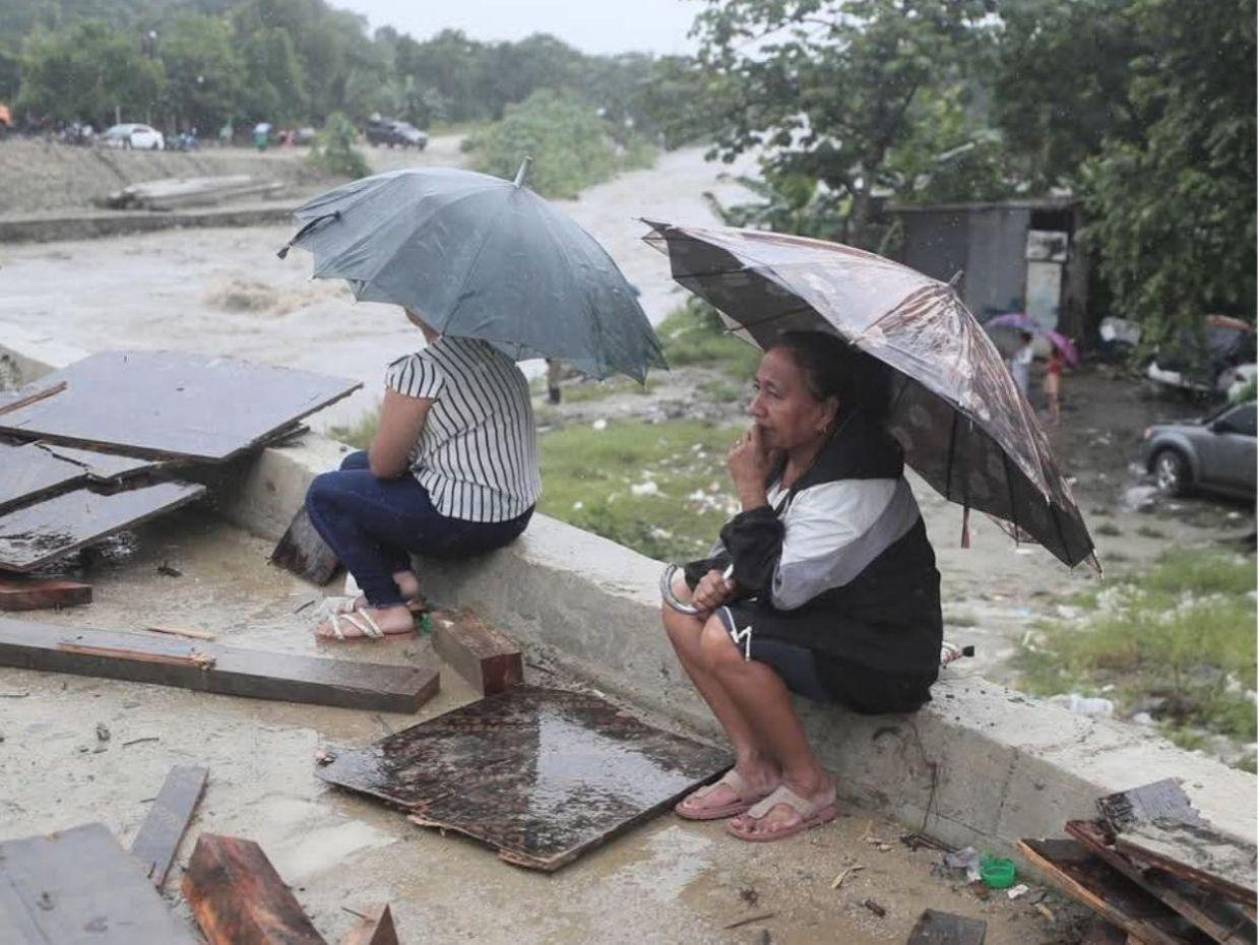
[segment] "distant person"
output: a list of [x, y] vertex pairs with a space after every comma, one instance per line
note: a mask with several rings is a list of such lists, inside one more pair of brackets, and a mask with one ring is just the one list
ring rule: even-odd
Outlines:
[[407, 309], [407, 319], [423, 333], [428, 346], [391, 363], [377, 431], [368, 450], [348, 454], [339, 469], [315, 477], [305, 498], [309, 519], [363, 591], [359, 598], [332, 598], [323, 605], [326, 618], [316, 627], [316, 635], [335, 639], [376, 638], [414, 631], [416, 612], [424, 609], [419, 580], [411, 565], [412, 553], [438, 558], [464, 558], [509, 545], [525, 530], [542, 489], [528, 382], [513, 360], [485, 341], [442, 335]]
[[1025, 399], [1029, 399], [1030, 383], [1030, 372], [1033, 359], [1033, 335], [1026, 331], [1020, 331], [1020, 344], [1012, 356], [1009, 364], [1011, 373], [1017, 387]]
[[1049, 420], [1052, 424], [1058, 424], [1060, 419], [1060, 409], [1061, 381], [1064, 364], [1064, 358], [1057, 346], [1052, 346], [1050, 357], [1046, 369], [1043, 381], [1043, 390], [1046, 400], [1046, 407]]
[[549, 403], [555, 405], [561, 404], [562, 394], [560, 384], [562, 373], [562, 364], [558, 359], [548, 358], [546, 362], [546, 377]]

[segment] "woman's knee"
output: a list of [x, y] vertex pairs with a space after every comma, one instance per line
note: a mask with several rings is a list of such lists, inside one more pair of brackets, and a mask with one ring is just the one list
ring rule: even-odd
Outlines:
[[335, 498], [341, 491], [338, 485], [339, 472], [325, 472], [314, 477], [309, 486], [305, 499], [305, 506], [309, 514], [317, 515], [322, 511], [328, 509], [335, 502]]
[[357, 450], [348, 454], [343, 458], [339, 468], [342, 470], [349, 470], [366, 469], [370, 468], [370, 463], [368, 453], [362, 450]]
[[700, 653], [706, 668], [714, 672], [719, 672], [743, 661], [742, 655], [730, 636], [725, 625], [720, 618], [713, 616], [705, 624], [700, 634]]

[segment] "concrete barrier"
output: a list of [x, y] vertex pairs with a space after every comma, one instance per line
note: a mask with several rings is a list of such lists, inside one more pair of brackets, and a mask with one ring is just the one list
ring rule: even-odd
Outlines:
[[292, 223], [294, 206], [286, 203], [198, 209], [164, 212], [140, 211], [101, 211], [75, 212], [16, 217], [0, 217], [0, 243], [44, 242], [85, 239], [150, 232], [174, 228], [234, 227]]
[[[1010, 853], [1020, 837], [1061, 835], [1065, 819], [1094, 817], [1096, 797], [1166, 777], [1182, 778], [1193, 803], [1221, 830], [1255, 843], [1257, 778], [1176, 746], [1133, 725], [1086, 718], [950, 668], [933, 690], [933, 702], [913, 716], [862, 717], [834, 707], [798, 702], [812, 739], [849, 802], [895, 816], [910, 829], [920, 829], [948, 843]], [[443, 605], [473, 607], [534, 654], [552, 660], [603, 689], [714, 736], [718, 731], [678, 666], [660, 628], [657, 582], [663, 565], [616, 544], [543, 515], [536, 515], [527, 532], [513, 546], [468, 562], [418, 562], [426, 594]], [[216, 492], [222, 514], [245, 529], [274, 540], [282, 534], [315, 474], [335, 467], [346, 447], [311, 433], [292, 446], [266, 449], [256, 458], [222, 472]], [[21, 353], [10, 350], [10, 339], [0, 334], [0, 357], [25, 366], [27, 381], [74, 359], [72, 349], [28, 333]]]

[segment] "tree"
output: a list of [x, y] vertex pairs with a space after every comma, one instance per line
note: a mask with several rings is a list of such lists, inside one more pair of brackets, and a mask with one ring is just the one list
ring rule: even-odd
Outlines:
[[99, 127], [113, 123], [117, 111], [127, 120], [147, 120], [160, 99], [164, 85], [162, 64], [141, 55], [138, 41], [93, 20], [53, 32], [38, 32], [27, 38], [21, 59], [21, 84], [17, 103], [20, 108], [63, 121], [90, 121]]
[[714, 103], [718, 154], [727, 161], [758, 146], [769, 150], [762, 163], [778, 177], [803, 174], [821, 181], [845, 206], [845, 240], [867, 243], [874, 191], [899, 183], [887, 160], [893, 147], [908, 136], [915, 99], [944, 78], [954, 81], [985, 39], [984, 20], [991, 6], [984, 0], [731, 0], [711, 3], [697, 18], [695, 29], [701, 41], [700, 61], [708, 76], [705, 98]]
[[159, 53], [167, 79], [164, 101], [179, 125], [200, 128], [203, 133], [216, 130], [234, 114], [242, 89], [244, 66], [234, 45], [231, 29], [224, 20], [196, 14], [183, 14], [162, 31]]
[[239, 103], [239, 111], [248, 121], [267, 121], [273, 123], [286, 123], [306, 115], [306, 100], [303, 70], [288, 32], [278, 27], [259, 29], [245, 40], [242, 50], [245, 78], [244, 88]]
[[1126, 133], [1107, 137], [1099, 155], [1086, 162], [1083, 174], [1091, 222], [1087, 234], [1101, 254], [1105, 276], [1123, 314], [1143, 320], [1162, 333], [1183, 326], [1199, 330], [1204, 314], [1220, 310], [1256, 319], [1256, 0], [1220, 0], [1196, 5], [1192, 16], [1175, 0], [1134, 0], [1128, 14], [1146, 53], [1134, 60], [1128, 93], [1143, 133], [1135, 142]]

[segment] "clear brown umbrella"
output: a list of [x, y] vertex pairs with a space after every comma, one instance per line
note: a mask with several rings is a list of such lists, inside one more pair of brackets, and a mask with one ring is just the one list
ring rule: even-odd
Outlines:
[[763, 231], [679, 226], [645, 220], [654, 229], [644, 240], [668, 255], [674, 279], [718, 308], [734, 333], [765, 349], [783, 330], [829, 330], [896, 370], [888, 428], [904, 447], [907, 463], [948, 500], [986, 512], [1003, 523], [1016, 539], [1031, 538], [1071, 567], [1088, 558], [1097, 568], [1091, 537], [1030, 405], [1018, 391], [998, 350], [950, 286], [877, 255], [829, 242]]

